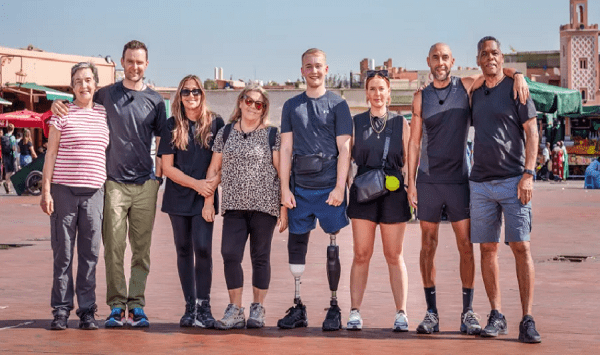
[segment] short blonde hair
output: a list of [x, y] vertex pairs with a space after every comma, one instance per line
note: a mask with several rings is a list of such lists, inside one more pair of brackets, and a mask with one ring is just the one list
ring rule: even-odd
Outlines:
[[305, 57], [305, 56], [312, 55], [318, 55], [323, 56], [326, 62], [326, 56], [325, 52], [317, 48], [310, 48], [303, 53], [301, 57], [302, 64]]

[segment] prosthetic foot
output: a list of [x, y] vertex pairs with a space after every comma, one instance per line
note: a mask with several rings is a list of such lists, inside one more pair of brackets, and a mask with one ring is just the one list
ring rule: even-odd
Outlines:
[[337, 292], [341, 271], [341, 267], [339, 257], [339, 247], [336, 243], [336, 234], [330, 234], [330, 244], [327, 249], [327, 275], [331, 292], [330, 308], [328, 309], [326, 317], [323, 323], [322, 329], [325, 331], [332, 331], [341, 329], [341, 311], [338, 305], [337, 298]]
[[300, 286], [301, 282], [300, 279], [305, 269], [305, 265], [301, 264], [290, 264], [290, 270], [295, 280], [295, 289], [294, 306], [288, 309], [287, 314], [277, 322], [278, 327], [282, 329], [291, 329], [299, 327], [306, 327], [308, 326], [306, 309], [301, 300], [300, 295]]

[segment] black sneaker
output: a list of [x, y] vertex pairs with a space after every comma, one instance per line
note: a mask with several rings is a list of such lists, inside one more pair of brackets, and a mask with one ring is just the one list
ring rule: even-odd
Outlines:
[[518, 341], [526, 343], [541, 343], [541, 337], [537, 331], [535, 327], [535, 323], [533, 317], [530, 315], [525, 315], [519, 325], [519, 334]]
[[332, 305], [328, 310], [324, 321], [322, 327], [323, 331], [334, 331], [338, 330], [342, 328], [341, 319], [341, 312], [340, 308], [336, 305]]
[[69, 312], [63, 309], [58, 309], [53, 312], [54, 314], [54, 318], [52, 322], [51, 321], [50, 329], [53, 330], [64, 330], [69, 327], [67, 322], [69, 316]]
[[197, 306], [195, 326], [202, 328], [206, 328], [211, 329], [215, 327], [215, 320], [212, 314], [210, 304], [208, 300], [201, 300]]
[[194, 300], [186, 303], [184, 314], [181, 318], [180, 321], [180, 327], [194, 327], [196, 319], [196, 301]]
[[97, 330], [98, 326], [95, 319], [95, 313], [97, 310], [97, 306], [98, 305], [94, 304], [85, 310], [78, 310], [76, 314], [80, 317], [79, 328], [85, 330]]
[[437, 313], [427, 311], [423, 321], [419, 324], [416, 330], [418, 334], [431, 334], [434, 332], [439, 332], [439, 317]]
[[505, 317], [496, 310], [492, 310], [488, 318], [488, 322], [485, 328], [484, 327], [479, 334], [483, 337], [495, 337], [499, 335], [504, 335], [508, 334], [507, 323]]
[[302, 304], [299, 304], [288, 309], [286, 315], [282, 319], [278, 320], [277, 326], [281, 329], [291, 329], [301, 327], [308, 327], [306, 307]]

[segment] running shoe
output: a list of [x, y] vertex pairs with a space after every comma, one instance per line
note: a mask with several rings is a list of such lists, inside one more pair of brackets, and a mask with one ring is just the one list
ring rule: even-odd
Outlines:
[[97, 330], [98, 326], [95, 317], [95, 313], [97, 310], [97, 306], [98, 305], [94, 304], [87, 309], [79, 311], [79, 309], [77, 313], [80, 319], [79, 328], [85, 330]]
[[149, 327], [149, 323], [148, 319], [143, 310], [143, 308], [137, 307], [130, 310], [129, 311], [128, 324], [132, 327], [140, 328], [145, 327]]
[[329, 306], [329, 308], [322, 326], [323, 331], [334, 331], [338, 330], [342, 328], [341, 319], [341, 312], [340, 308], [336, 305]]
[[437, 313], [427, 311], [424, 319], [418, 326], [416, 331], [420, 334], [431, 334], [435, 332], [439, 332], [439, 317]]
[[505, 317], [496, 310], [492, 310], [488, 318], [488, 322], [485, 328], [481, 329], [480, 335], [483, 337], [495, 337], [499, 335], [503, 335], [508, 334], [507, 323]]
[[57, 309], [53, 312], [54, 314], [54, 318], [52, 322], [51, 321], [50, 329], [53, 330], [64, 330], [68, 328], [68, 322], [69, 312], [64, 309]]
[[226, 309], [224, 315], [223, 319], [215, 321], [215, 328], [221, 330], [236, 329], [240, 329], [244, 328], [246, 324], [245, 319], [244, 313], [244, 309], [242, 306], [241, 308], [234, 304], [229, 304]]
[[409, 330], [408, 327], [408, 322], [406, 314], [402, 311], [398, 311], [395, 316], [395, 319], [393, 327], [393, 331], [398, 332], [406, 332]]
[[301, 303], [288, 309], [286, 315], [282, 319], [278, 320], [277, 326], [281, 329], [291, 329], [301, 327], [308, 327], [306, 307]]
[[363, 325], [363, 321], [361, 316], [359, 310], [354, 309], [350, 311], [350, 312], [347, 324], [347, 330], [361, 330]]
[[125, 313], [124, 309], [118, 307], [114, 307], [111, 311], [110, 315], [108, 317], [105, 322], [105, 328], [112, 328], [123, 327], [124, 323], [123, 322], [123, 318], [125, 317]]
[[259, 303], [252, 303], [250, 309], [250, 314], [246, 324], [246, 328], [260, 328], [264, 327], [265, 323], [265, 308]]
[[480, 317], [475, 313], [471, 309], [466, 312], [461, 314], [461, 319], [460, 332], [469, 335], [479, 335], [481, 331], [481, 327], [478, 321]]
[[525, 315], [519, 325], [519, 336], [518, 341], [526, 343], [541, 343], [541, 336], [537, 331], [535, 327], [535, 323], [533, 317], [530, 315]]
[[197, 301], [193, 300], [192, 301], [186, 302], [185, 310], [183, 315], [180, 320], [180, 327], [194, 327], [196, 320], [196, 302]]

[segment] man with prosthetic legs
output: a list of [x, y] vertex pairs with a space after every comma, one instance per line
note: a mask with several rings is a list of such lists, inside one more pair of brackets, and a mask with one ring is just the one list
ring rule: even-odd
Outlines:
[[[408, 196], [411, 205], [417, 209], [422, 233], [422, 246], [420, 256], [420, 265], [427, 306], [427, 311], [424, 319], [417, 328], [417, 333], [428, 334], [439, 331], [439, 319], [436, 303], [435, 277], [436, 273], [434, 259], [438, 241], [439, 225], [442, 213], [445, 209], [453, 228], [460, 257], [460, 275], [462, 283], [463, 304], [460, 327], [461, 332], [467, 334], [479, 334], [481, 328], [472, 307], [475, 269], [473, 246], [470, 239], [470, 221], [468, 168], [465, 156], [468, 132], [471, 120], [471, 110], [469, 102], [469, 94], [476, 80], [482, 82], [482, 76], [459, 78], [449, 75], [454, 62], [449, 45], [438, 43], [431, 46], [427, 59], [433, 82], [423, 90], [416, 93], [413, 102], [413, 112], [409, 150]], [[527, 86], [522, 75], [518, 75], [513, 69], [506, 69], [505, 73], [510, 76], [515, 76], [515, 90], [520, 90], [520, 97], [526, 97]]]
[[302, 56], [302, 74], [307, 84], [307, 91], [285, 102], [282, 112], [281, 129], [280, 176], [282, 188], [282, 204], [288, 208], [289, 230], [288, 246], [290, 270], [295, 279], [296, 289], [294, 303], [285, 316], [278, 321], [278, 327], [284, 329], [308, 326], [306, 308], [300, 297], [300, 280], [305, 268], [305, 261], [310, 231], [316, 228], [317, 218], [324, 232], [330, 236], [330, 244], [327, 248], [327, 276], [332, 294], [329, 309], [323, 324], [323, 330], [339, 330], [341, 326], [341, 313], [336, 296], [341, 270], [339, 258], [339, 248], [336, 243], [336, 234], [349, 223], [346, 213], [346, 182], [350, 161], [349, 145], [352, 132], [352, 118], [346, 101], [325, 89], [325, 77], [328, 71], [325, 52], [314, 48], [306, 51]]

